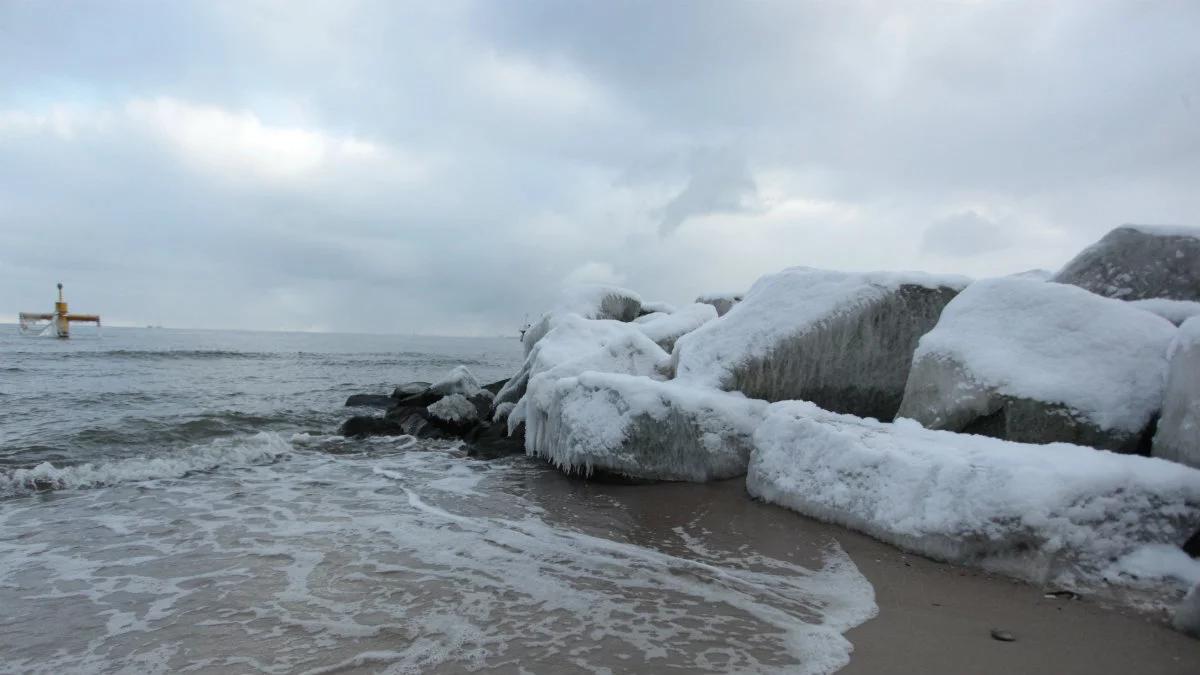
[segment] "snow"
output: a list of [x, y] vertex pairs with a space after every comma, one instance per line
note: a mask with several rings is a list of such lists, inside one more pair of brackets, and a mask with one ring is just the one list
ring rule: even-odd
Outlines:
[[1081, 416], [1100, 430], [1138, 434], [1144, 429], [1161, 405], [1166, 372], [1165, 352], [1177, 329], [1170, 322], [1121, 301], [1105, 298], [1070, 285], [1010, 278], [982, 280], [971, 285], [946, 306], [935, 328], [919, 340], [900, 415], [916, 419], [927, 427], [960, 430], [976, 418], [994, 413], [1002, 404], [997, 395], [1067, 406], [1073, 415]]
[[438, 419], [450, 422], [461, 423], [474, 421], [478, 419], [478, 412], [474, 404], [461, 394], [453, 394], [444, 397], [428, 406], [427, 410], [429, 414]]
[[531, 384], [526, 422], [526, 447], [528, 455], [545, 458], [565, 471], [590, 474], [597, 469], [641, 479], [703, 481], [738, 476], [745, 473], [753, 432], [768, 404], [741, 395], [656, 381], [644, 376], [589, 372], [550, 381], [539, 377]]
[[1129, 303], [1139, 308], [1161, 316], [1176, 325], [1180, 325], [1188, 319], [1194, 316], [1200, 316], [1200, 302], [1181, 300], [1174, 300], [1163, 298], [1148, 298], [1150, 299], [1134, 300]]
[[678, 338], [691, 332], [708, 322], [717, 319], [717, 312], [713, 305], [697, 303], [686, 306], [672, 314], [659, 315], [655, 314], [646, 315], [656, 317], [652, 320], [638, 321], [634, 324], [651, 339], [666, 351], [670, 352]]
[[984, 437], [928, 430], [905, 420], [889, 424], [826, 412], [808, 402], [773, 403], [755, 434], [747, 482], [750, 494], [809, 516], [855, 529], [897, 546], [946, 561], [972, 564], [1031, 580], [1073, 586], [1099, 584], [1112, 563], [1150, 544], [1181, 546], [1200, 526], [1200, 471], [1156, 459], [1112, 453], [1073, 445], [1033, 446]]
[[641, 311], [649, 313], [657, 313], [672, 314], [676, 312], [677, 308], [673, 305], [668, 303], [657, 301], [643, 301], [641, 304]]
[[708, 304], [713, 306], [717, 310], [718, 316], [723, 316], [735, 305], [744, 299], [745, 293], [739, 292], [730, 292], [726, 293], [708, 293], [698, 297], [695, 302], [701, 304]]
[[1153, 456], [1180, 462], [1200, 469], [1200, 317], [1193, 317], [1182, 324], [1168, 351], [1169, 367], [1162, 411], [1153, 443], [1152, 452]]
[[1174, 580], [1189, 587], [1200, 583], [1200, 561], [1192, 558], [1178, 546], [1157, 544], [1143, 546], [1122, 557], [1111, 567], [1107, 576], [1127, 575], [1137, 580]]
[[633, 321], [639, 314], [641, 309], [641, 297], [633, 291], [615, 286], [589, 284], [569, 287], [562, 291], [553, 308], [542, 316], [540, 320], [526, 331], [522, 341], [527, 356], [538, 341], [553, 328], [557, 317], [574, 314], [587, 319], [604, 319], [625, 322]]
[[522, 402], [533, 379], [544, 375], [552, 380], [576, 375], [589, 370], [655, 376], [669, 365], [669, 355], [642, 332], [637, 324], [606, 320], [590, 320], [574, 314], [554, 315], [550, 323], [552, 327], [528, 354], [520, 370], [509, 380], [496, 397], [496, 406], [509, 402], [517, 404], [509, 416], [509, 429], [515, 429], [525, 411]]
[[938, 276], [915, 272], [844, 273], [797, 267], [760, 278], [741, 301], [725, 315], [678, 339], [672, 359], [677, 379], [701, 386], [742, 391], [750, 397], [772, 400], [805, 399], [839, 411], [890, 418], [898, 408], [908, 373], [909, 360], [918, 338], [935, 323], [943, 305], [970, 280], [959, 276]]
[[447, 376], [431, 385], [429, 391], [435, 394], [446, 396], [458, 394], [468, 397], [481, 393], [481, 387], [478, 381], [464, 365], [458, 365]]

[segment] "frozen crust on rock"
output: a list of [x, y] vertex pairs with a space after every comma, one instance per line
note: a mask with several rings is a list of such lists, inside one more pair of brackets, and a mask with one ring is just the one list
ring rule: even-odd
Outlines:
[[814, 402], [829, 410], [891, 420], [899, 408], [917, 340], [936, 323], [943, 307], [970, 281], [964, 277], [907, 272], [844, 273], [806, 268], [792, 268], [760, 278], [741, 301], [722, 317], [703, 326], [677, 340], [672, 364], [680, 382], [742, 392], [750, 397], [773, 401], [796, 399]]
[[1153, 456], [1180, 462], [1200, 469], [1200, 317], [1194, 317], [1183, 323], [1168, 352], [1169, 363], [1166, 390], [1162, 412], [1153, 441], [1152, 450]]
[[768, 404], [732, 393], [690, 387], [640, 376], [587, 372], [574, 377], [552, 380], [539, 378], [531, 385], [526, 416], [526, 454], [546, 459], [568, 473], [601, 471], [640, 479], [704, 481], [744, 475], [751, 448], [751, 437]]
[[811, 517], [859, 530], [896, 546], [942, 560], [970, 564], [1036, 581], [1071, 585], [1103, 582], [1103, 572], [1115, 561], [1146, 545], [1180, 546], [1200, 528], [1200, 471], [1157, 459], [1111, 453], [1073, 445], [1033, 446], [984, 437], [928, 430], [908, 421], [890, 424], [830, 413], [804, 402], [784, 402], [771, 405], [755, 437], [746, 485], [752, 495]]
[[935, 328], [919, 340], [899, 415], [916, 420], [928, 428], [980, 434], [1029, 443], [1068, 442], [1130, 452], [1146, 443], [1145, 431], [1161, 406], [1166, 372], [1166, 350], [1177, 329], [1166, 320], [1121, 301], [1105, 298], [1070, 285], [1011, 278], [976, 281], [947, 305]]

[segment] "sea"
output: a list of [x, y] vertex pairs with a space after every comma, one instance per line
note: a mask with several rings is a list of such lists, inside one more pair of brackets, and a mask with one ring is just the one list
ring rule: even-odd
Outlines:
[[462, 338], [104, 327], [102, 334], [81, 330], [69, 340], [19, 335], [16, 326], [0, 325], [0, 673], [410, 673], [831, 672], [848, 661], [851, 646], [842, 633], [875, 614], [873, 589], [833, 538], [798, 535], [795, 514], [749, 500], [739, 480], [707, 484], [627, 485], [574, 478], [523, 454], [490, 461], [469, 458], [460, 444], [407, 437], [343, 438], [336, 431], [347, 416], [371, 412], [343, 407], [351, 393], [388, 393], [400, 382], [435, 380], [461, 363], [485, 383], [516, 371], [523, 356], [517, 338]]

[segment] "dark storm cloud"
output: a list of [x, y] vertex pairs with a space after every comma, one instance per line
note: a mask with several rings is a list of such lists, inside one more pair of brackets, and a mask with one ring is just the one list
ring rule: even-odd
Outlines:
[[607, 279], [677, 303], [709, 290], [742, 289], [760, 274], [791, 263], [854, 268], [930, 268], [978, 275], [1055, 266], [1120, 221], [1189, 222], [1200, 209], [1200, 117], [1200, 42], [1200, 6], [1081, 2], [1044, 3], [412, 3], [0, 3], [0, 319], [38, 302], [61, 276], [78, 304], [135, 323], [460, 333], [510, 331], [523, 315], [543, 309], [564, 280]]

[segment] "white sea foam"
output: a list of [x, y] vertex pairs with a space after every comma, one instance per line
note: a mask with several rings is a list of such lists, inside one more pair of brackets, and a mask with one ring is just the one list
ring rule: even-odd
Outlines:
[[246, 466], [271, 462], [291, 452], [291, 446], [276, 433], [262, 432], [248, 438], [222, 439], [159, 457], [135, 457], [103, 463], [89, 463], [60, 467], [46, 461], [30, 469], [18, 469], [6, 474], [0, 473], [0, 497], [17, 495], [51, 489], [76, 489], [155, 479], [182, 477], [195, 472], [210, 471], [219, 467]]
[[[874, 615], [873, 589], [835, 542], [820, 542], [811, 557], [787, 559], [764, 555], [743, 542], [731, 549], [708, 540], [695, 522], [643, 540], [605, 520], [581, 530], [591, 516], [626, 508], [606, 497], [572, 497], [566, 510], [548, 498], [538, 481], [562, 481], [552, 470], [520, 457], [485, 464], [433, 449], [332, 455], [303, 449], [274, 464], [251, 463], [182, 480], [74, 491], [48, 501], [6, 500], [0, 508], [0, 606], [21, 621], [0, 623], [0, 672], [43, 673], [94, 671], [176, 672], [185, 669], [322, 673], [361, 669], [398, 673], [476, 669], [605, 672], [635, 663], [663, 670], [828, 673], [846, 663], [851, 646], [840, 633]], [[296, 445], [320, 444], [311, 436]]]

